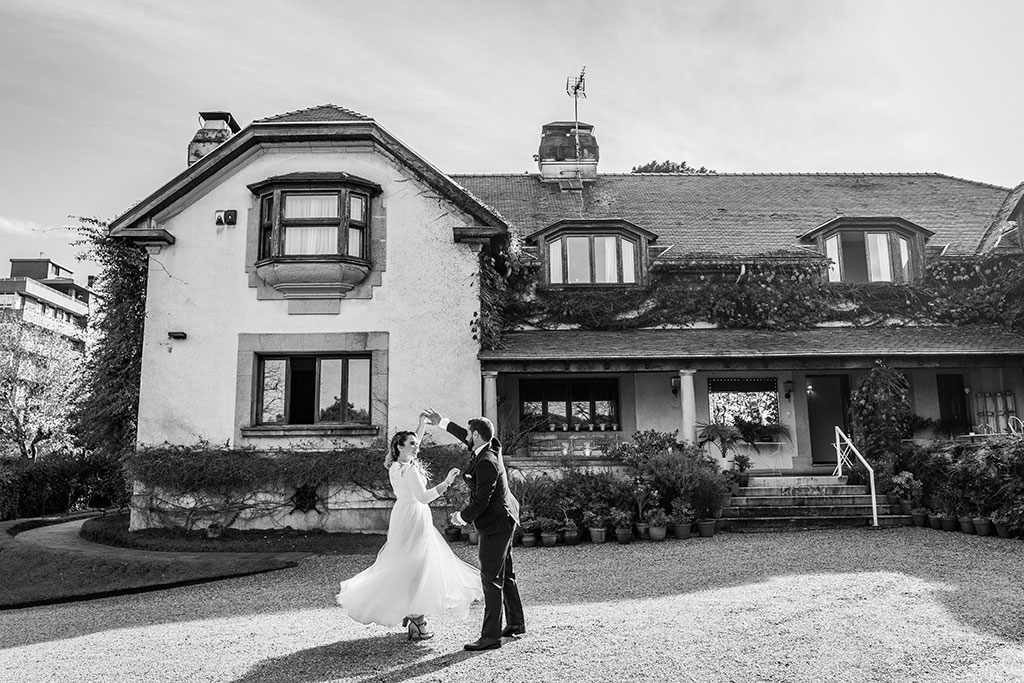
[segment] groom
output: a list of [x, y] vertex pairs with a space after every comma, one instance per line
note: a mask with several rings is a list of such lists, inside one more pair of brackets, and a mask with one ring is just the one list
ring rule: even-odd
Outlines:
[[[494, 435], [493, 424], [488, 418], [480, 417], [469, 420], [468, 430], [448, 420], [432, 409], [423, 412], [431, 424], [440, 426], [461, 441], [467, 444], [473, 455], [463, 474], [470, 493], [469, 504], [461, 511], [452, 513], [451, 521], [460, 527], [473, 522], [478, 530], [480, 571], [485, 601], [484, 619], [480, 639], [464, 646], [466, 650], [476, 651], [501, 647], [501, 637], [525, 634], [526, 630], [523, 609], [513, 570], [511, 551], [513, 532], [519, 521], [519, 503], [509, 490], [506, 473], [499, 457], [501, 447]], [[501, 628], [503, 607], [507, 626]]]

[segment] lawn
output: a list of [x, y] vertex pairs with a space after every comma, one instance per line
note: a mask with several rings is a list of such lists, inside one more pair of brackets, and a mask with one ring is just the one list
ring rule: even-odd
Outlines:
[[164, 529], [151, 529], [134, 532], [128, 532], [128, 514], [93, 518], [83, 525], [82, 537], [98, 543], [143, 550], [189, 552], [305, 552], [317, 554], [376, 554], [386, 539], [381, 535], [346, 533], [327, 533], [319, 530], [305, 531], [286, 529], [242, 531], [228, 528], [217, 538], [208, 538], [204, 530], [186, 532]]
[[6, 523], [0, 530], [0, 609], [36, 604], [43, 604], [84, 596], [108, 595], [148, 588], [210, 580], [224, 576], [235, 576], [288, 567], [292, 564], [278, 559], [262, 558], [186, 560], [182, 559], [156, 560], [122, 559], [115, 556], [89, 555], [53, 550], [19, 539], [9, 531], [22, 532], [43, 524], [38, 522], [14, 524]]

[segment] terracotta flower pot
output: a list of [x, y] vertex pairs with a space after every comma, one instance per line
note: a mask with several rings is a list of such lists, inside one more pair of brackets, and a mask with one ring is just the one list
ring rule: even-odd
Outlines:
[[664, 541], [666, 537], [667, 533], [667, 526], [651, 526], [649, 529], [649, 534], [650, 540], [655, 541]]
[[590, 537], [592, 543], [606, 543], [606, 534], [607, 530], [603, 528], [592, 527], [588, 529]]
[[647, 539], [650, 537], [649, 533], [650, 525], [645, 522], [636, 522], [637, 534], [638, 539]]
[[956, 531], [958, 528], [958, 519], [954, 516], [942, 516], [941, 521], [942, 529], [945, 531]]
[[928, 514], [924, 512], [913, 512], [911, 513], [914, 525], [919, 527], [923, 527], [927, 526], [929, 522], [928, 518]]
[[932, 529], [941, 530], [942, 526], [941, 516], [937, 514], [928, 514], [928, 524]]
[[615, 528], [615, 534], [617, 542], [621, 544], [627, 544], [631, 541], [632, 537], [632, 528]]
[[688, 523], [689, 524], [676, 524], [673, 531], [675, 538], [682, 540], [689, 539], [691, 536], [692, 525]]
[[459, 527], [447, 527], [444, 531], [445, 539], [449, 542], [456, 542], [460, 540], [461, 535], [461, 531]]
[[523, 547], [533, 547], [537, 545], [538, 540], [536, 534], [530, 533], [525, 533], [522, 538], [522, 543]]
[[567, 545], [575, 545], [579, 544], [580, 540], [580, 535], [579, 531], [565, 531], [563, 541]]
[[960, 516], [958, 519], [959, 527], [962, 532], [968, 534], [974, 534], [976, 530], [975, 529], [972, 518], [969, 516]]
[[1000, 538], [1009, 538], [1010, 535], [1009, 530], [1009, 525], [1004, 523], [994, 523], [994, 527], [996, 535]]
[[901, 514], [906, 515], [912, 515], [913, 504], [911, 500], [907, 499], [899, 499], [899, 505], [901, 510]]
[[980, 517], [972, 519], [976, 533], [980, 536], [988, 536], [993, 534], [993, 525], [991, 519]]
[[541, 532], [541, 541], [544, 547], [553, 547], [556, 545], [558, 537], [558, 532]]
[[698, 533], [702, 537], [710, 537], [715, 534], [716, 520], [712, 519], [709, 520], [705, 519], [696, 521]]

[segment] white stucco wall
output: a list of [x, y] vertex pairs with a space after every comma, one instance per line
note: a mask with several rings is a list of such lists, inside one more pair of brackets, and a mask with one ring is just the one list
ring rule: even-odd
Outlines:
[[[194, 442], [202, 438], [221, 443], [234, 441], [238, 335], [242, 333], [310, 334], [348, 332], [387, 332], [389, 336], [388, 429], [414, 428], [420, 407], [431, 406], [461, 420], [481, 413], [478, 347], [468, 323], [479, 306], [475, 246], [453, 243], [452, 228], [473, 222], [383, 155], [364, 148], [306, 148], [258, 152], [188, 199], [188, 206], [172, 207], [158, 224], [176, 237], [176, 243], [151, 256], [143, 357], [138, 440], [141, 444]], [[273, 176], [305, 171], [343, 171], [381, 184], [387, 224], [386, 269], [370, 299], [342, 300], [339, 315], [289, 315], [285, 300], [259, 300], [246, 272], [246, 221], [256, 200], [246, 186]], [[215, 210], [237, 209], [238, 225], [217, 227], [214, 222]], [[185, 331], [187, 340], [170, 340], [168, 331]], [[263, 445], [285, 445], [279, 438]]]

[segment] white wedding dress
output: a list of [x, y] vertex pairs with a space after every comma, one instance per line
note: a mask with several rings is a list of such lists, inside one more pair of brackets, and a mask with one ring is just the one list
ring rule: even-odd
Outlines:
[[341, 583], [337, 601], [355, 621], [366, 624], [373, 623], [397, 627], [407, 615], [432, 615], [448, 609], [468, 610], [471, 603], [483, 597], [479, 570], [456, 556], [434, 525], [428, 503], [438, 497], [436, 489], [425, 490], [426, 481], [419, 469], [411, 465], [395, 462], [389, 469], [389, 478], [397, 499], [391, 513], [386, 543], [379, 552], [373, 565], [351, 578]]

